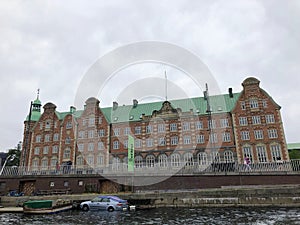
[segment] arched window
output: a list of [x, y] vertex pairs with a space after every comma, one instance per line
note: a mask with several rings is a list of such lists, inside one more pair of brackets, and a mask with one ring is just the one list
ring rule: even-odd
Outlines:
[[276, 144], [271, 144], [271, 146], [270, 146], [272, 158], [274, 162], [278, 161], [278, 159], [282, 160], [281, 150], [281, 146], [279, 144], [275, 143]]
[[155, 161], [155, 157], [152, 155], [148, 155], [146, 158], [146, 166], [149, 167], [154, 167]]
[[197, 157], [199, 166], [206, 165], [208, 165], [207, 153], [203, 152], [199, 152], [201, 153], [198, 153]]
[[257, 145], [256, 148], [258, 161], [261, 162], [267, 162], [267, 156], [266, 149], [264, 145]]
[[135, 167], [138, 168], [142, 168], [143, 166], [143, 158], [140, 156], [136, 156], [135, 159]]
[[177, 153], [173, 153], [171, 156], [171, 166], [174, 167], [180, 167], [181, 162], [180, 161], [180, 155]]
[[242, 149], [243, 149], [243, 161], [245, 157], [248, 157], [251, 163], [253, 163], [253, 158], [252, 147], [249, 145], [244, 145]]
[[193, 154], [191, 153], [185, 153], [184, 156], [184, 162], [186, 166], [193, 166], [194, 165], [194, 161]]
[[160, 167], [164, 168], [167, 167], [168, 164], [167, 159], [168, 159], [166, 155], [164, 154], [162, 154], [158, 156], [158, 160], [159, 166]]
[[234, 160], [233, 153], [231, 151], [227, 150], [224, 152], [224, 161], [227, 162], [234, 162]]
[[88, 155], [87, 158], [87, 162], [89, 166], [94, 167], [94, 156], [92, 155]]
[[217, 163], [215, 162], [220, 162], [220, 159], [219, 152], [215, 151], [216, 152], [211, 152], [210, 157], [211, 155], [211, 162]]

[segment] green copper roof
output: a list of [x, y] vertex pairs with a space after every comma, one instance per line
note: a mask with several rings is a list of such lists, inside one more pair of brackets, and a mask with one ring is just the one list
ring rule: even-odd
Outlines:
[[[163, 102], [155, 102], [139, 104], [135, 107], [131, 105], [125, 106], [118, 106], [115, 110], [111, 107], [101, 109], [105, 116], [108, 122], [112, 123], [125, 122], [135, 121], [139, 121], [142, 114], [151, 115], [154, 110], [160, 110], [162, 106]], [[180, 108], [182, 112], [188, 112], [192, 110], [195, 115], [200, 114], [206, 114], [207, 106], [207, 101], [202, 97], [198, 97], [194, 98], [174, 100], [170, 100], [172, 107], [176, 109]], [[222, 95], [210, 96], [210, 102], [212, 113], [220, 113], [229, 112], [233, 109], [240, 94], [241, 93], [235, 93], [231, 99], [228, 94]]]
[[[112, 107], [100, 108], [106, 119], [109, 123], [115, 123], [136, 121], [140, 121], [142, 113], [146, 116], [152, 115], [154, 110], [160, 110], [164, 101], [160, 101], [160, 102], [140, 103], [135, 107], [132, 105], [118, 106], [114, 111]], [[207, 101], [202, 97], [191, 98], [174, 100], [169, 100], [169, 101], [174, 109], [180, 108], [182, 112], [188, 112], [192, 111], [194, 115], [200, 115], [206, 114], [207, 106]], [[220, 113], [229, 112], [235, 107], [236, 102], [240, 95], [240, 93], [234, 93], [231, 98], [228, 94], [211, 96], [209, 97], [212, 114], [216, 113]], [[34, 121], [38, 121], [41, 115], [40, 112], [32, 111], [31, 120]], [[67, 114], [71, 114], [71, 112], [59, 112], [55, 111], [56, 114], [59, 120], [63, 120]], [[75, 118], [79, 118], [82, 114], [83, 110], [76, 110], [73, 114]], [[28, 122], [28, 115], [26, 119]]]
[[34, 100], [33, 104], [40, 105], [41, 105], [41, 101], [37, 98], [38, 99]]

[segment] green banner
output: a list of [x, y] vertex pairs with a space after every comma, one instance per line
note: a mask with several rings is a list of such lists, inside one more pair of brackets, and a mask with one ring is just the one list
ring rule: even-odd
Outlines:
[[132, 136], [128, 135], [128, 171], [133, 172], [134, 170], [134, 138]]

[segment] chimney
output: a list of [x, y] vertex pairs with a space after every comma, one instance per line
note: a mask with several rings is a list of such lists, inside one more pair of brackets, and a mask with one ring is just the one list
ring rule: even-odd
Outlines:
[[136, 108], [138, 104], [138, 101], [135, 99], [133, 99], [133, 108]]
[[116, 110], [118, 108], [118, 104], [115, 100], [113, 103], [113, 110]]
[[233, 95], [232, 88], [230, 88], [228, 89], [229, 95], [230, 96], [228, 97], [233, 98]]
[[70, 113], [73, 114], [76, 110], [77, 109], [73, 106], [70, 106]]

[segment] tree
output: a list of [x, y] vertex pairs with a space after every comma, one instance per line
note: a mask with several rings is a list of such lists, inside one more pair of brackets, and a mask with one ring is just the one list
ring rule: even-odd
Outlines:
[[300, 150], [298, 150], [294, 149], [290, 151], [289, 154], [290, 159], [300, 159]]
[[[21, 151], [22, 142], [19, 142], [17, 146], [13, 149], [9, 149], [8, 153], [7, 154], [7, 158], [10, 157], [10, 160], [8, 160], [6, 166], [19, 166], [20, 163]], [[11, 160], [12, 159], [14, 160]]]

